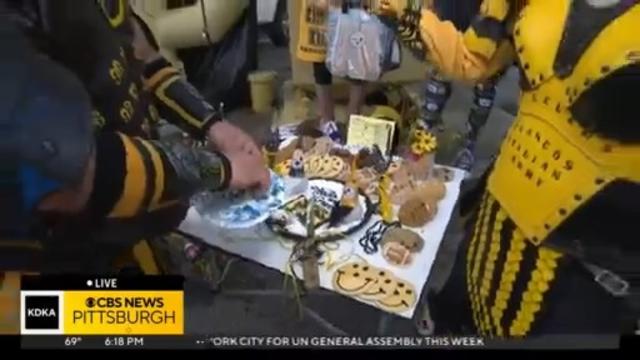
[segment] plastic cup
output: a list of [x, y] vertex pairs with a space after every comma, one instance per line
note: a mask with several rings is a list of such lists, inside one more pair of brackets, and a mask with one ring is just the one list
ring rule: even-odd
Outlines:
[[254, 112], [262, 114], [271, 112], [273, 108], [273, 104], [275, 96], [275, 82], [277, 74], [272, 71], [257, 71], [249, 74], [250, 91], [251, 91], [252, 108]]

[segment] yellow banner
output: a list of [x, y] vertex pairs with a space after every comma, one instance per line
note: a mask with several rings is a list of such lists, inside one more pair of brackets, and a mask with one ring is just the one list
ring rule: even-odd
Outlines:
[[328, 5], [327, 1], [311, 0], [301, 0], [301, 5], [299, 17], [299, 34], [297, 52], [297, 56], [301, 61], [310, 62], [324, 62], [326, 55], [327, 17], [328, 13]]
[[64, 291], [62, 304], [63, 334], [68, 335], [100, 335], [104, 334], [117, 335], [180, 335], [184, 333], [184, 300], [182, 291]]

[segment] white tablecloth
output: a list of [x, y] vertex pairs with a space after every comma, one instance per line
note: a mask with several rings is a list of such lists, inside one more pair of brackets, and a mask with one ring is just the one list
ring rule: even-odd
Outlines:
[[[420, 229], [412, 229], [420, 234], [426, 242], [422, 251], [415, 256], [412, 264], [406, 268], [394, 267], [386, 262], [379, 251], [372, 255], [367, 255], [357, 241], [363, 236], [368, 228], [381, 218], [374, 215], [367, 225], [347, 239], [339, 241], [338, 249], [330, 253], [328, 266], [320, 266], [320, 283], [323, 288], [333, 291], [332, 284], [333, 272], [339, 267], [339, 263], [364, 259], [371, 265], [388, 270], [398, 278], [413, 284], [417, 294], [421, 294], [428, 278], [437, 253], [460, 193], [460, 185], [465, 175], [464, 170], [452, 169], [455, 175], [454, 180], [446, 184], [447, 188], [446, 196], [439, 204], [439, 210], [435, 219]], [[291, 251], [288, 242], [272, 232], [265, 224], [260, 224], [251, 228], [238, 230], [230, 230], [219, 228], [201, 216], [195, 209], [191, 207], [185, 220], [179, 229], [201, 239], [205, 242], [228, 252], [259, 263], [284, 273], [288, 262]], [[417, 300], [412, 308], [398, 315], [408, 318], [412, 317], [417, 304]], [[300, 277], [302, 272], [300, 267], [296, 266], [295, 271]], [[375, 306], [374, 304], [365, 302], [370, 305]]]

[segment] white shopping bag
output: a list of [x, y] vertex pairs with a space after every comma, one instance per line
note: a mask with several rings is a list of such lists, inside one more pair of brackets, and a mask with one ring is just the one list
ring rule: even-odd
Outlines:
[[335, 76], [366, 81], [375, 81], [379, 79], [382, 73], [382, 64], [384, 55], [381, 42], [380, 33], [381, 23], [377, 18], [360, 9], [350, 9], [346, 12], [334, 8], [329, 12], [328, 27], [328, 44], [326, 64], [330, 72]]

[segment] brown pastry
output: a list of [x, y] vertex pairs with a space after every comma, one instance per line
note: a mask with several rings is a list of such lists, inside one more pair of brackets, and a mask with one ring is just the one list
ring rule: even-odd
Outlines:
[[311, 137], [307, 136], [303, 136], [300, 140], [300, 148], [306, 153], [310, 151], [313, 147], [315, 144], [315, 139]]
[[408, 227], [418, 228], [423, 226], [433, 219], [437, 211], [437, 207], [434, 203], [430, 203], [420, 198], [411, 198], [401, 206], [398, 215], [400, 222], [404, 225]]
[[387, 231], [384, 235], [382, 242], [383, 246], [389, 243], [393, 242], [398, 243], [402, 245], [412, 253], [418, 253], [423, 249], [424, 245], [424, 241], [421, 236], [413, 231], [407, 229], [399, 228], [394, 228]]
[[390, 194], [392, 203], [395, 205], [401, 205], [405, 203], [414, 194], [415, 188], [415, 183], [408, 177], [404, 178], [399, 178], [399, 182], [393, 182]]
[[419, 197], [428, 202], [436, 203], [442, 200], [446, 195], [446, 188], [445, 184], [441, 181], [437, 179], [431, 179], [419, 185], [414, 192], [415, 196]]

